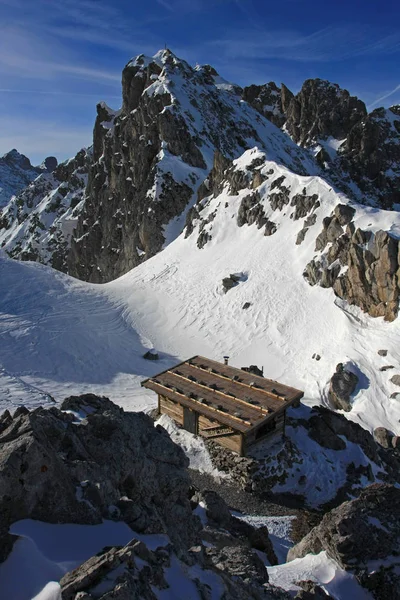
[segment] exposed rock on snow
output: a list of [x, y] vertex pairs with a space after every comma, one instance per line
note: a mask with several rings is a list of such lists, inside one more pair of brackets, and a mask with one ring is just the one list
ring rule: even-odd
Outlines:
[[241, 576], [249, 579], [252, 573], [248, 569], [244, 574], [240, 570], [240, 565], [248, 567], [245, 556], [238, 555], [237, 547], [227, 547], [227, 553], [236, 569], [237, 575], [233, 577], [228, 570], [224, 571], [214, 566], [209, 556], [205, 554], [202, 546], [196, 546], [191, 549], [190, 559], [186, 564], [177, 559], [169, 546], [151, 550], [141, 541], [133, 540], [123, 548], [112, 548], [90, 559], [75, 570], [67, 574], [61, 581], [63, 600], [93, 599], [106, 600], [110, 598], [121, 600], [130, 600], [137, 598], [144, 600], [155, 600], [163, 598], [202, 598], [234, 600], [290, 600], [291, 596], [278, 588], [267, 584], [259, 585], [268, 578], [265, 567], [256, 554], [252, 555], [254, 575], [258, 573], [259, 584], [255, 579], [245, 582]]
[[[316, 240], [315, 250], [323, 253], [319, 258], [315, 258], [307, 264], [304, 275], [311, 285], [318, 283], [323, 287], [332, 287], [337, 295], [351, 304], [355, 304], [374, 317], [382, 316], [389, 321], [395, 320], [398, 312], [399, 286], [397, 274], [399, 267], [399, 240], [386, 231], [379, 230], [374, 233], [356, 228], [352, 222], [355, 211], [353, 207], [338, 204], [331, 216], [323, 218], [323, 228]], [[328, 250], [323, 252], [327, 246]]]
[[320, 524], [311, 531], [302, 541], [289, 551], [288, 561], [301, 557], [309, 553], [317, 554], [323, 550], [340, 565], [345, 569], [354, 571], [363, 585], [372, 591], [374, 597], [380, 600], [388, 598], [400, 599], [399, 557], [400, 547], [400, 527], [398, 516], [400, 509], [400, 490], [393, 486], [375, 484], [362, 491], [358, 499], [343, 504], [325, 515]]
[[358, 381], [358, 376], [354, 373], [346, 368], [342, 363], [339, 363], [336, 368], [336, 372], [331, 379], [329, 391], [329, 398], [335, 408], [347, 411], [351, 411], [351, 404], [350, 399], [356, 388]]
[[289, 410], [285, 440], [278, 436], [256, 446], [252, 452], [252, 457], [241, 458], [210, 441], [206, 443], [214, 465], [218, 470], [226, 473], [230, 481], [244, 490], [262, 496], [266, 494], [272, 499], [290, 502], [292, 506], [306, 506], [323, 510], [358, 495], [363, 487], [375, 481], [386, 481], [394, 484], [399, 480], [400, 466], [400, 456], [393, 448], [393, 444], [384, 448], [373, 436], [359, 425], [348, 420], [345, 416], [322, 407], [315, 407], [310, 411], [304, 408]]

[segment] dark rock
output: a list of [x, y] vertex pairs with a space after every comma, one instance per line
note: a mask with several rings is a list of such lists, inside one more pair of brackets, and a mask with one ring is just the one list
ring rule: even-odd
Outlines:
[[296, 584], [303, 589], [296, 594], [295, 598], [305, 600], [327, 600], [333, 597], [328, 594], [318, 585], [314, 581], [310, 580], [297, 581]]
[[378, 350], [378, 353], [379, 355], [384, 357], [387, 356], [388, 351], [384, 349], [380, 349], [382, 350]]
[[[87, 394], [80, 397], [70, 397], [62, 405], [61, 410], [55, 407], [46, 410], [41, 408], [15, 417], [0, 434], [0, 509], [4, 528], [19, 519], [29, 518], [56, 523], [98, 523], [109, 516], [109, 506], [117, 506], [123, 496], [134, 505], [134, 513], [126, 514], [125, 520], [134, 530], [149, 533], [164, 531], [169, 534], [179, 553], [184, 552], [196, 539], [198, 528], [197, 520], [192, 517], [188, 496], [189, 478], [185, 470], [188, 461], [180, 447], [176, 446], [162, 429], [155, 429], [152, 419], [142, 413], [126, 413], [107, 399]], [[81, 414], [82, 421], [77, 423], [73, 414]], [[72, 411], [73, 415], [62, 411]]]
[[400, 375], [394, 375], [390, 380], [394, 385], [399, 386], [400, 386]]
[[328, 395], [330, 400], [335, 407], [342, 410], [349, 411], [351, 410], [351, 404], [350, 400], [351, 396], [355, 390], [358, 382], [358, 376], [345, 368], [342, 363], [338, 363], [335, 374], [332, 376]]
[[241, 370], [263, 377], [263, 369], [264, 368], [260, 369], [255, 365], [251, 365], [248, 367], [241, 367]]
[[159, 355], [157, 352], [149, 350], [143, 356], [144, 359], [155, 361], [155, 360], [159, 360]]
[[249, 302], [245, 302], [242, 307], [242, 309], [246, 310], [247, 309], [251, 306], [251, 303]]
[[[243, 99], [247, 102], [254, 108], [278, 127], [282, 127], [286, 119], [284, 112], [284, 107], [294, 95], [285, 87], [284, 93], [273, 81], [263, 85], [253, 85], [243, 88]], [[282, 92], [284, 96], [282, 97]]]
[[286, 109], [287, 120], [285, 126], [289, 133], [296, 142], [303, 146], [311, 145], [320, 138], [324, 139], [331, 135], [337, 139], [344, 139], [352, 128], [356, 124], [366, 115], [365, 104], [355, 97], [351, 96], [347, 90], [341, 89], [338, 85], [319, 79], [308, 79], [303, 85], [300, 92], [291, 99]]
[[265, 224], [264, 232], [264, 236], [270, 236], [277, 232], [277, 224], [269, 220], [267, 220]]

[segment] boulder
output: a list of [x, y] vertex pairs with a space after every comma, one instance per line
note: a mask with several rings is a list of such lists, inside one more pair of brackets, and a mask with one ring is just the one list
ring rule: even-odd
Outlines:
[[159, 360], [159, 355], [157, 352], [149, 350], [143, 356], [146, 360], [150, 360], [154, 361]]
[[[390, 597], [394, 600], [400, 598], [400, 522], [398, 518], [400, 511], [400, 491], [396, 486], [385, 484], [373, 484], [361, 492], [359, 498], [344, 503], [326, 514], [318, 525], [295, 546], [288, 552], [288, 561], [302, 557], [309, 553], [317, 554], [323, 550], [344, 569], [354, 571], [364, 586], [372, 588], [374, 597], [380, 600]], [[388, 569], [380, 572], [384, 589], [387, 582], [392, 586], [392, 596], [384, 596], [373, 582], [380, 565]]]
[[379, 427], [374, 430], [374, 437], [375, 441], [379, 443], [382, 447], [387, 448], [391, 448], [392, 446], [392, 441], [393, 435], [386, 428], [382, 427]]
[[335, 374], [332, 376], [328, 395], [330, 400], [335, 408], [347, 411], [347, 412], [351, 410], [351, 404], [350, 399], [356, 388], [358, 381], [357, 375], [346, 369], [342, 363], [338, 363]]
[[400, 386], [400, 375], [397, 374], [393, 376], [392, 377], [390, 380], [394, 385], [399, 386]]

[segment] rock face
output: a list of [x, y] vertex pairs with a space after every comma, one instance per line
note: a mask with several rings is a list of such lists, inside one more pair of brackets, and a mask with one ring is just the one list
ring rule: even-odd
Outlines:
[[346, 170], [364, 193], [375, 196], [380, 206], [390, 209], [394, 203], [400, 203], [400, 146], [399, 142], [400, 136], [400, 105], [387, 109], [379, 108], [362, 118], [350, 131], [346, 141], [340, 149], [339, 154], [339, 165]]
[[335, 408], [347, 411], [351, 411], [351, 404], [350, 399], [356, 388], [358, 381], [357, 375], [346, 369], [342, 363], [339, 363], [336, 368], [336, 372], [331, 379], [329, 391], [329, 398]]
[[324, 550], [345, 569], [355, 571], [362, 584], [370, 590], [375, 598], [381, 600], [389, 598], [396, 600], [400, 597], [399, 557], [400, 549], [400, 524], [398, 518], [400, 511], [400, 491], [394, 486], [382, 484], [374, 484], [361, 492], [359, 498], [343, 504], [325, 515], [322, 520], [302, 541], [289, 551], [288, 560], [302, 557], [309, 553], [316, 554]]
[[283, 84], [280, 89], [273, 81], [263, 85], [251, 85], [243, 89], [243, 99], [247, 102], [254, 108], [278, 127], [282, 127], [286, 121], [286, 112], [290, 103], [294, 96], [290, 90]]
[[90, 281], [103, 282], [117, 277], [158, 252], [166, 241], [170, 241], [166, 227], [173, 219], [180, 219], [183, 229], [185, 213], [197, 190], [212, 167], [213, 154], [217, 150], [230, 159], [240, 156], [244, 149], [255, 144], [276, 150], [280, 158], [298, 172], [305, 169], [300, 157], [312, 162], [306, 154], [300, 152], [287, 136], [275, 128], [251, 106], [242, 100], [242, 88], [227, 83], [220, 85], [220, 77], [210, 65], [194, 68], [164, 49], [151, 58], [141, 55], [128, 63], [123, 72], [122, 80], [123, 104], [121, 111], [113, 111], [104, 104], [100, 104], [94, 129], [93, 162], [89, 175], [85, 208], [80, 216], [69, 259], [69, 272], [76, 277]]
[[70, 246], [72, 233], [83, 205], [85, 188], [91, 155], [91, 150], [81, 150], [74, 158], [55, 166], [55, 160], [47, 159], [47, 171], [41, 174], [7, 204], [0, 213], [0, 244], [10, 257], [21, 260], [32, 260], [44, 263], [63, 271], [67, 271], [67, 258]]
[[[315, 258], [305, 267], [304, 276], [311, 285], [319, 284], [323, 287], [333, 287], [336, 295], [357, 306], [374, 317], [382, 316], [388, 321], [392, 321], [397, 317], [400, 290], [399, 267], [399, 241], [389, 233], [381, 230], [374, 233], [355, 228], [352, 220], [355, 210], [347, 205], [338, 205], [330, 217], [323, 219], [323, 228], [316, 240], [315, 250], [322, 253], [319, 258]], [[324, 250], [329, 243], [329, 250]]]
[[[320, 406], [308, 411], [307, 418], [300, 417], [295, 409], [287, 415], [286, 439], [268, 445], [267, 452], [262, 448], [251, 457], [238, 457], [210, 440], [206, 441], [214, 467], [226, 474], [235, 485], [246, 491], [262, 497], [285, 494], [285, 502], [290, 501], [293, 506], [308, 506], [315, 509], [326, 510], [338, 505], [345, 500], [358, 496], [366, 481], [373, 482], [377, 480], [395, 484], [398, 480], [400, 469], [400, 455], [397, 449], [397, 442], [394, 437], [390, 447], [385, 448], [367, 431], [341, 414]], [[334, 478], [338, 484], [332, 485], [330, 494], [316, 481], [321, 477], [328, 488]], [[338, 465], [344, 461], [345, 466], [340, 476]], [[310, 443], [314, 450], [310, 451]], [[300, 410], [304, 413], [304, 407]]]
[[[188, 462], [182, 450], [171, 441], [164, 429], [153, 427], [153, 420], [141, 413], [125, 413], [108, 399], [88, 395], [66, 399], [61, 408], [37, 409], [31, 412], [19, 408], [13, 417], [2, 418], [0, 425], [0, 509], [2, 517], [2, 526], [6, 528], [17, 519], [30, 518], [56, 523], [99, 523], [104, 518], [120, 518], [137, 532], [166, 532], [178, 551], [183, 552], [195, 542], [198, 531], [197, 521], [192, 516], [188, 499], [189, 479], [185, 469]], [[79, 421], [77, 413], [85, 417]]]
[[308, 79], [303, 85], [299, 93], [291, 99], [286, 109], [286, 117], [285, 128], [297, 143], [303, 146], [309, 146], [321, 138], [332, 137], [339, 140], [344, 140], [354, 125], [358, 123], [367, 113], [364, 103], [357, 98], [350, 95], [348, 91], [342, 89], [337, 85], [321, 79]]
[[42, 173], [50, 173], [57, 167], [57, 159], [54, 157], [49, 157], [38, 167], [33, 166], [28, 158], [14, 149], [0, 158], [0, 207], [5, 206], [12, 196], [20, 192]]

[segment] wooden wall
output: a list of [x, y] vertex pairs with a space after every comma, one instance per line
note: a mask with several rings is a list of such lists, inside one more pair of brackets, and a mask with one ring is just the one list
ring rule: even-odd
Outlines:
[[[183, 407], [177, 403], [170, 400], [164, 396], [159, 395], [159, 410], [160, 414], [166, 414], [183, 427]], [[228, 436], [213, 437], [212, 440], [229, 449], [239, 454], [242, 454], [242, 434], [238, 433]], [[216, 420], [212, 420], [200, 414], [199, 414], [198, 419], [199, 435], [205, 435], [201, 433], [205, 428], [215, 426], [220, 423]]]
[[175, 403], [163, 396], [159, 395], [159, 410], [160, 414], [166, 414], [176, 421], [178, 423], [183, 426], [183, 407], [177, 403]]
[[[243, 453], [242, 452], [242, 434], [240, 433], [227, 436], [213, 437], [212, 440], [225, 447], [239, 454]], [[202, 430], [206, 428], [218, 425], [220, 423], [216, 420], [212, 420], [202, 415], [199, 415], [199, 435], [202, 435]]]

